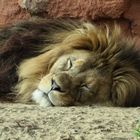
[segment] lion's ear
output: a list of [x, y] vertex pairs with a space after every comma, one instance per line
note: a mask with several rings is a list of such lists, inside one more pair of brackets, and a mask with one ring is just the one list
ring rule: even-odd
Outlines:
[[111, 94], [112, 100], [115, 105], [120, 106], [130, 106], [137, 105], [139, 104], [140, 106], [140, 98], [138, 99], [136, 98], [140, 97], [140, 84], [139, 86], [140, 80], [140, 74], [134, 70], [130, 69], [120, 69], [116, 71], [115, 70], [113, 77], [113, 82]]

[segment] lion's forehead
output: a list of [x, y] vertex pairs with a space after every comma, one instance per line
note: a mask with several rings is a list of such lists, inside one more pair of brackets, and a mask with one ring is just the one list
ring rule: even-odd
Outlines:
[[75, 70], [79, 68], [85, 63], [86, 63], [86, 61], [90, 55], [91, 54], [87, 51], [81, 50], [77, 51], [79, 50], [73, 50], [73, 51], [67, 54], [63, 54], [62, 56], [58, 57], [58, 58], [50, 70], [52, 72], [62, 67], [66, 64], [67, 59], [68, 59], [70, 58], [73, 64], [72, 63], [73, 67], [72, 69], [76, 69]]

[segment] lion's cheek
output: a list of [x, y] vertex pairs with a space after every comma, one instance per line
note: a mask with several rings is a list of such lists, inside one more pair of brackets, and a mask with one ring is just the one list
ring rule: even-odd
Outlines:
[[61, 106], [74, 105], [74, 100], [70, 95], [63, 93], [58, 92], [60, 91], [53, 91], [49, 93], [48, 96], [53, 105], [57, 106]]

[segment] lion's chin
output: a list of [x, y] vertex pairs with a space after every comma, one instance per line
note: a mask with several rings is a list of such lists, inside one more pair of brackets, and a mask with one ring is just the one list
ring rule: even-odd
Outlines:
[[32, 100], [36, 103], [43, 107], [45, 107], [54, 106], [49, 98], [47, 94], [42, 91], [38, 89], [36, 89], [32, 94]]
[[63, 100], [62, 102], [62, 98], [65, 94], [65, 93], [53, 90], [51, 90], [47, 93], [39, 89], [36, 89], [32, 94], [32, 100], [36, 103], [43, 107], [56, 106], [67, 106], [71, 104], [70, 98], [67, 99], [66, 97], [67, 100]]

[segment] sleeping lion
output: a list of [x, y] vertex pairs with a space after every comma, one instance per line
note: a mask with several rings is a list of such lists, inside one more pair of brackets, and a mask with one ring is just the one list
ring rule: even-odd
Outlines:
[[119, 27], [115, 26], [110, 29], [107, 27], [99, 27], [87, 22], [82, 22], [74, 20], [65, 20], [61, 19], [51, 20], [46, 20], [41, 19], [37, 20], [30, 20], [6, 27], [0, 29], [0, 98], [3, 100], [26, 103], [33, 102], [45, 107], [50, 106], [59, 106], [82, 105], [89, 105], [96, 104], [114, 106], [140, 106], [140, 54], [138, 50], [136, 50], [133, 41], [122, 36]]

